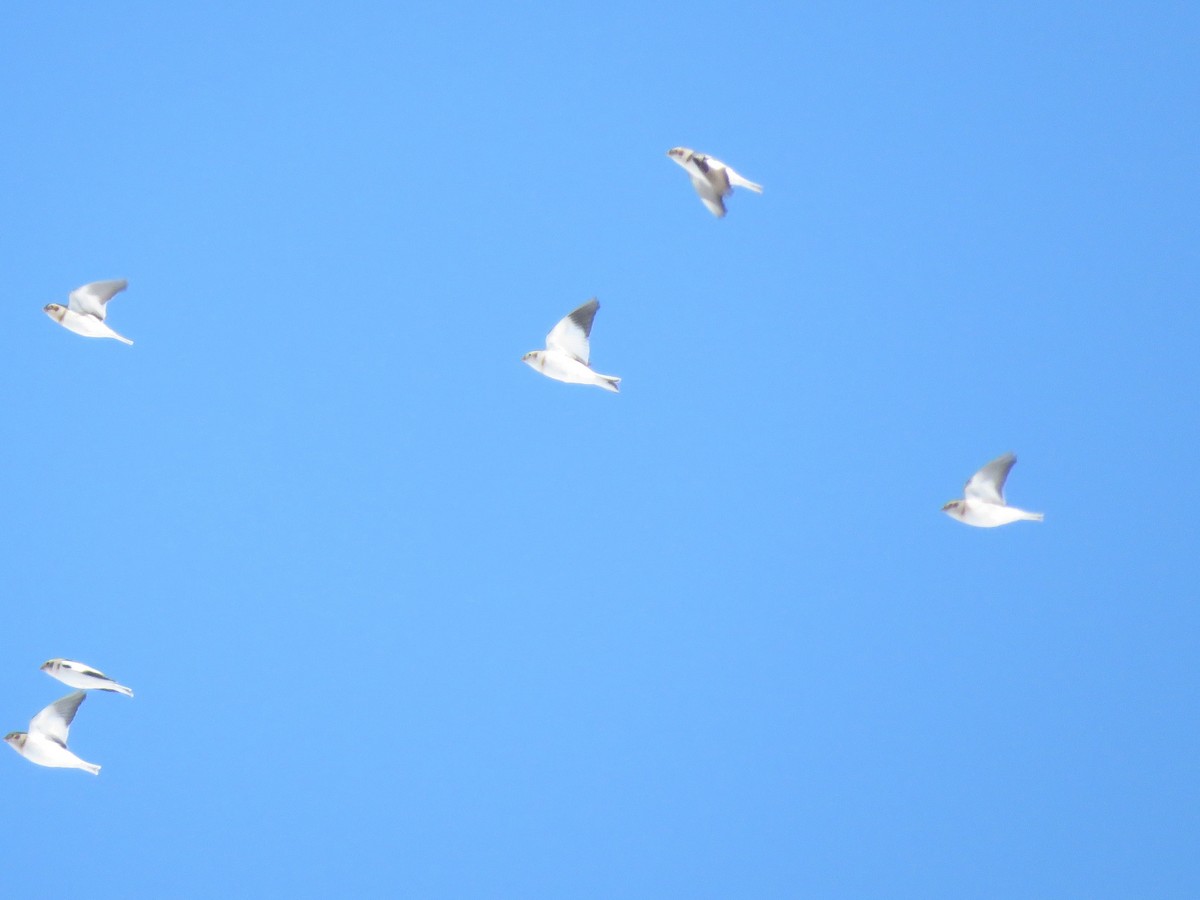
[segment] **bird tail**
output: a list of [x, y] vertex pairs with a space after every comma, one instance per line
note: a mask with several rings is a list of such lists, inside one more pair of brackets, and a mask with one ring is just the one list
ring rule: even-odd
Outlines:
[[111, 336], [125, 344], [129, 345], [133, 345], [133, 341], [119, 334], [114, 331]]
[[727, 175], [731, 184], [735, 186], [740, 186], [760, 194], [764, 193], [761, 185], [748, 180], [733, 170], [727, 168]]
[[601, 380], [598, 385], [604, 389], [615, 393], [619, 393], [619, 387], [620, 377], [612, 376], [602, 375], [599, 376]]
[[1044, 513], [1037, 513], [1027, 512], [1024, 517], [1027, 520], [1040, 522], [1044, 521]]
[[93, 775], [98, 775], [102, 766], [95, 764], [86, 762], [82, 764], [81, 768]]
[[131, 698], [134, 696], [133, 691], [129, 688], [119, 684], [115, 684], [111, 687], [102, 688], [102, 690], [120, 693]]

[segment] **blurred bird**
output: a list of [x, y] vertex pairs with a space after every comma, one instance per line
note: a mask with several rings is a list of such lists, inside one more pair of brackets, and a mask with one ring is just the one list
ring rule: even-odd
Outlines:
[[589, 339], [594, 318], [599, 306], [598, 300], [594, 298], [579, 307], [557, 323], [546, 339], [547, 346], [545, 350], [531, 351], [523, 356], [522, 360], [532, 368], [553, 379], [569, 383], [595, 385], [611, 392], [619, 392], [620, 377], [598, 374], [589, 367], [590, 346]]
[[746, 179], [730, 167], [714, 158], [683, 147], [675, 147], [666, 154], [689, 174], [694, 188], [707, 208], [717, 217], [724, 217], [726, 213], [724, 198], [732, 195], [734, 186], [743, 187], [760, 194], [763, 190], [762, 186]]
[[46, 707], [31, 720], [28, 732], [11, 732], [3, 739], [15, 750], [33, 763], [47, 767], [78, 768], [97, 775], [101, 766], [82, 760], [66, 748], [69, 728], [80, 705], [87, 696], [83, 691], [76, 691]]
[[112, 330], [105, 322], [107, 304], [113, 296], [128, 287], [126, 279], [93, 282], [70, 292], [68, 308], [54, 303], [45, 305], [44, 310], [49, 316], [68, 330], [87, 337], [110, 337], [132, 346], [132, 341]]
[[133, 698], [133, 691], [129, 688], [117, 683], [101, 672], [80, 662], [59, 658], [55, 658], [44, 663], [40, 668], [50, 676], [72, 687], [83, 690], [100, 690], [120, 693]]
[[1043, 521], [1044, 514], [1029, 512], [1006, 505], [1003, 495], [1003, 488], [1010, 471], [1017, 460], [1014, 454], [1008, 453], [990, 462], [973, 475], [965, 485], [964, 499], [951, 501], [942, 506], [942, 511], [966, 524], [978, 527], [994, 527], [1011, 523], [1020, 520]]

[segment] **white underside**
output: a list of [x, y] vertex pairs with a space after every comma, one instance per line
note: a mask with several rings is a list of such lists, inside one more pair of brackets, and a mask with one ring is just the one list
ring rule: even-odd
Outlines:
[[35, 734], [29, 734], [26, 739], [23, 751], [25, 758], [36, 764], [48, 767], [63, 768], [77, 768], [90, 771], [94, 774], [99, 771], [100, 766], [84, 761], [67, 749], [55, 742]]
[[48, 672], [52, 677], [69, 686], [84, 690], [111, 690], [132, 696], [131, 690], [108, 679], [103, 679], [66, 669], [61, 669], [57, 672]]
[[593, 385], [616, 392], [616, 388], [612, 385], [611, 380], [616, 377], [599, 374], [570, 355], [557, 350], [547, 350], [542, 352], [540, 358], [525, 360], [531, 367], [552, 379], [567, 383]]
[[101, 338], [112, 338], [131, 345], [133, 342], [119, 334], [97, 318], [87, 315], [83, 315], [69, 309], [64, 311], [60, 325], [75, 333], [86, 337]]
[[951, 516], [970, 526], [988, 528], [1004, 525], [1021, 520], [1042, 521], [1043, 515], [1039, 513], [1031, 513], [1012, 506], [992, 504], [973, 499], [967, 499], [962, 514], [952, 511], [947, 511]]

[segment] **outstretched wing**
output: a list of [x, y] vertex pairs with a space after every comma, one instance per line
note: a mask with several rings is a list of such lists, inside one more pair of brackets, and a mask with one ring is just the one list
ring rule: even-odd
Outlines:
[[1005, 483], [1010, 471], [1017, 459], [1014, 454], [1008, 453], [990, 462], [973, 475], [966, 484], [964, 496], [969, 499], [975, 499], [994, 504], [1004, 505], [1003, 491]]
[[106, 317], [106, 304], [113, 296], [126, 288], [128, 283], [126, 279], [119, 279], [89, 283], [71, 292], [69, 296], [69, 309], [78, 313], [93, 316], [101, 320]]
[[547, 336], [547, 349], [556, 349], [566, 352], [588, 366], [590, 355], [589, 337], [595, 315], [599, 307], [597, 298], [592, 298], [562, 319]]
[[69, 728], [80, 705], [86, 697], [85, 691], [77, 691], [62, 698], [40, 711], [31, 721], [29, 730], [66, 747]]

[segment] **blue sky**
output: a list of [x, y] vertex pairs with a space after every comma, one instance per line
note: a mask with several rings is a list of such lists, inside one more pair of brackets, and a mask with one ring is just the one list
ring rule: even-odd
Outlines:
[[[7, 732], [67, 690], [36, 670], [54, 655], [82, 659], [134, 687], [137, 697], [90, 696], [72, 727], [72, 748], [105, 768], [98, 779], [3, 757], [5, 892], [71, 896], [756, 897], [1190, 897], [1200, 893], [1197, 694], [1198, 192], [1200, 15], [1189, 5], [598, 4], [566, 10], [359, 3], [159, 4], [17, 4], [6, 11], [4, 185], [4, 545], [0, 712]], [[621, 395], [544, 380], [519, 362], [561, 316], [594, 294], [602, 303], [591, 338], [594, 367], [623, 378]], [[960, 526], [938, 512], [976, 468], [1009, 449], [1018, 453], [1008, 499], [1047, 518], [987, 532]], [[135, 347], [75, 337], [39, 311], [85, 281], [128, 277], [109, 320]], [[679, 144], [714, 154], [766, 188], [733, 196], [726, 220], [711, 218], [665, 151]]]

